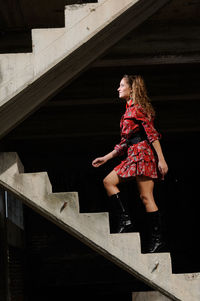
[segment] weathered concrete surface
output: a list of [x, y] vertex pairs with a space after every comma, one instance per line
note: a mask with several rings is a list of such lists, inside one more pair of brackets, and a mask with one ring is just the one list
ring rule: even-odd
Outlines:
[[68, 55], [98, 32], [115, 18], [126, 10], [131, 6], [136, 4], [139, 0], [125, 0], [121, 1], [105, 0], [99, 3], [79, 5], [72, 5], [66, 6], [65, 13], [66, 27], [53, 29], [32, 29], [32, 35], [33, 53], [27, 54], [4, 54], [0, 55], [1, 67], [0, 100], [0, 104], [2, 105], [10, 98], [30, 84]]
[[158, 292], [154, 291], [150, 291], [148, 292], [136, 292], [132, 293], [132, 301], [167, 301], [172, 300]]
[[33, 53], [27, 54], [0, 54], [0, 117], [1, 121], [0, 128], [0, 136], [4, 135], [48, 99], [78, 75], [108, 49], [123, 37], [153, 14], [169, 0], [149, 0], [148, 2], [144, 0], [124, 0], [120, 1], [110, 0], [102, 0], [95, 4], [73, 5], [66, 7], [66, 27], [54, 29], [35, 29], [32, 31], [33, 47]]
[[59, 193], [52, 193], [52, 188], [48, 176], [45, 172], [29, 174], [19, 173], [18, 167], [22, 170], [22, 165], [16, 153], [0, 153], [0, 185], [17, 196], [28, 206], [80, 240], [139, 279], [173, 300], [192, 301], [200, 300], [200, 273], [176, 275], [172, 274], [170, 253], [141, 254], [140, 249], [140, 241], [138, 233], [110, 234], [109, 229], [108, 215], [106, 212], [102, 213], [79, 213], [79, 207], [78, 194], [75, 192]]
[[0, 105], [2, 105], [10, 98], [17, 93], [21, 91], [21, 90], [25, 85], [25, 83], [29, 83], [33, 80], [34, 76], [33, 64], [33, 57], [32, 53], [18, 53], [14, 54], [0, 54]]

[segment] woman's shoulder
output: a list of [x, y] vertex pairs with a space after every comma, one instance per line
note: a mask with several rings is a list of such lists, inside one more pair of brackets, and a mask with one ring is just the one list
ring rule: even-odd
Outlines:
[[140, 104], [136, 104], [133, 106], [133, 110], [134, 110], [136, 115], [138, 116], [145, 117], [146, 116], [147, 118], [147, 114], [146, 114], [144, 109], [143, 108]]
[[144, 108], [139, 104], [135, 104], [133, 107], [135, 118], [143, 121], [152, 121], [153, 119], [153, 117], [152, 116], [148, 116], [148, 115]]

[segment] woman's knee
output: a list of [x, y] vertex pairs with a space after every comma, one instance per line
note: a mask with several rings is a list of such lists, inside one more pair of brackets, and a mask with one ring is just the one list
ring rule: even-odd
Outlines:
[[140, 196], [140, 198], [145, 206], [146, 206], [153, 201], [154, 201], [154, 199], [152, 193], [141, 193]]
[[119, 180], [117, 175], [113, 172], [112, 172], [106, 176], [103, 180], [103, 184], [105, 188], [112, 186], [117, 186], [119, 184]]
[[113, 184], [109, 176], [106, 176], [103, 180], [103, 184], [105, 188], [112, 186]]

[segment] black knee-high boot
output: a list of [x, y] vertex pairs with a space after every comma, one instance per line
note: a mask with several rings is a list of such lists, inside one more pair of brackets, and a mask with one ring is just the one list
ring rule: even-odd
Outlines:
[[118, 193], [111, 196], [110, 195], [109, 206], [109, 213], [110, 219], [111, 233], [122, 233], [129, 232], [134, 229], [130, 218], [126, 204], [122, 202], [120, 195], [120, 193]]
[[154, 212], [146, 212], [147, 220], [147, 232], [148, 230], [147, 243], [146, 252], [148, 253], [152, 253], [160, 251], [165, 245], [164, 239], [163, 238], [163, 234], [161, 220], [160, 212], [158, 210]]

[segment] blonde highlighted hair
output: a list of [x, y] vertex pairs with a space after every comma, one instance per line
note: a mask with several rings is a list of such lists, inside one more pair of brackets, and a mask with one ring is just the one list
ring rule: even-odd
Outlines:
[[149, 118], [155, 117], [155, 111], [147, 94], [146, 86], [143, 78], [139, 75], [126, 75], [126, 73], [123, 77], [126, 81], [130, 87], [132, 89], [134, 98], [135, 104], [139, 104], [142, 108], [143, 110]]

